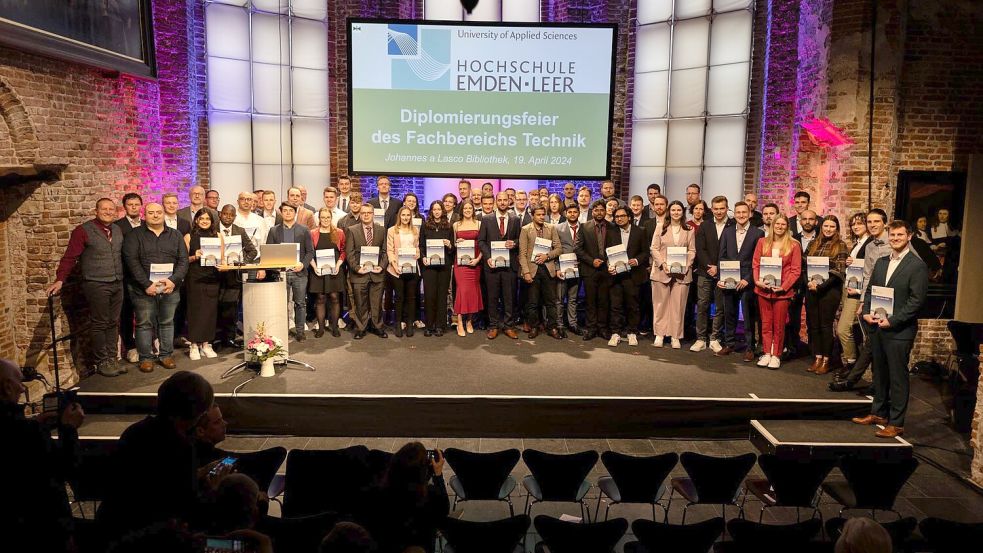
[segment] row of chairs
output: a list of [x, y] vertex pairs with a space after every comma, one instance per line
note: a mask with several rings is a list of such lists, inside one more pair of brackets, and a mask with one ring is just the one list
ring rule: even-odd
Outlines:
[[[776, 551], [817, 552], [831, 552], [847, 519], [837, 517], [824, 524], [829, 540], [818, 540], [823, 524], [815, 518], [791, 524], [780, 525], [756, 523], [742, 519], [733, 519], [726, 523], [721, 516], [695, 524], [675, 525], [640, 519], [630, 523], [634, 539], [626, 543], [623, 549], [625, 553], [647, 553], [663, 551], [677, 553], [706, 553], [711, 548], [720, 553], [752, 551], [756, 553]], [[540, 514], [533, 522], [540, 539], [535, 548], [536, 553], [610, 553], [625, 535], [629, 525], [624, 518], [582, 524], [564, 521]], [[497, 521], [481, 522], [448, 519], [441, 526], [444, 553], [512, 553], [521, 549], [530, 525], [530, 517], [525, 514]], [[944, 553], [965, 552], [983, 537], [983, 524], [969, 524], [928, 517], [919, 523], [912, 517], [881, 524], [892, 538], [895, 552], [911, 550], [913, 532], [918, 526], [924, 539], [916, 550]], [[718, 541], [726, 528], [731, 537], [730, 541]]]

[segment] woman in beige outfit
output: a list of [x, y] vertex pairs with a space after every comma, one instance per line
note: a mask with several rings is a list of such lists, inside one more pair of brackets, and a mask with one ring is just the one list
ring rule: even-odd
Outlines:
[[[654, 347], [663, 347], [664, 336], [670, 336], [672, 349], [679, 349], [684, 330], [684, 318], [689, 286], [692, 281], [692, 266], [695, 256], [695, 232], [686, 225], [684, 219], [685, 211], [682, 202], [674, 201], [669, 206], [667, 219], [661, 226], [661, 232], [654, 233], [651, 244], [652, 266], [650, 276], [652, 283], [654, 332], [655, 336]], [[668, 247], [686, 247], [686, 261], [680, 272], [673, 272], [668, 257]]]

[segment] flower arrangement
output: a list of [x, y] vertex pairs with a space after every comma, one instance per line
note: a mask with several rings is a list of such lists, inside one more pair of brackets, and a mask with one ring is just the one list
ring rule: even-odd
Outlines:
[[261, 362], [280, 356], [284, 353], [282, 341], [278, 338], [268, 335], [266, 332], [264, 323], [259, 323], [256, 328], [253, 337], [247, 344], [246, 348], [247, 352]]

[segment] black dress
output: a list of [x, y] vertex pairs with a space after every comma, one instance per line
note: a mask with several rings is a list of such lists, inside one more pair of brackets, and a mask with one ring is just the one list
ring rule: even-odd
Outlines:
[[[190, 262], [187, 277], [187, 316], [189, 331], [189, 341], [195, 344], [214, 341], [217, 322], [218, 303], [220, 288], [220, 274], [216, 267], [202, 267], [199, 260]], [[190, 239], [189, 250], [192, 254], [200, 248], [200, 238], [197, 233], [192, 233]]]
[[[344, 264], [337, 275], [326, 274], [322, 276], [317, 275], [311, 268], [308, 275], [308, 292], [313, 293], [339, 293], [345, 290], [346, 275]], [[320, 232], [315, 250], [315, 257], [317, 251], [333, 249], [336, 262], [338, 261], [342, 253], [342, 244], [337, 244], [331, 234]]]

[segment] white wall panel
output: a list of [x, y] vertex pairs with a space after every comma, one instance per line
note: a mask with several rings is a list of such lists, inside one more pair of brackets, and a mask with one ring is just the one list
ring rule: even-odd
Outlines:
[[676, 22], [673, 32], [672, 69], [681, 69], [705, 66], [707, 62], [707, 52], [709, 36], [709, 20], [704, 18]]
[[233, 203], [232, 199], [237, 198], [240, 192], [253, 191], [253, 168], [251, 164], [218, 163], [213, 160], [210, 166], [209, 188], [217, 190], [221, 198], [225, 198], [227, 203]]
[[253, 167], [254, 177], [254, 189], [273, 190], [276, 194], [276, 204], [278, 208], [280, 202], [285, 201], [287, 189], [293, 185], [291, 167], [288, 165], [283, 166], [279, 165], [256, 165]]
[[256, 112], [265, 114], [290, 115], [290, 70], [288, 66], [253, 63], [252, 68], [252, 84], [254, 107]]
[[643, 73], [635, 76], [635, 91], [633, 106], [633, 117], [636, 119], [657, 118], [666, 116], [668, 108], [669, 92], [669, 71], [660, 71], [649, 73]]
[[744, 173], [742, 165], [734, 167], [708, 167], [704, 170], [702, 198], [711, 198], [717, 195], [722, 195], [730, 198], [729, 207], [733, 210], [733, 204], [739, 199], [743, 199], [743, 181]]
[[666, 195], [671, 201], [676, 200], [683, 201], [685, 206], [685, 189], [690, 184], [695, 183], [701, 186], [702, 170], [698, 165], [693, 167], [671, 167], [667, 169], [666, 185], [663, 188], [663, 195]]
[[640, 73], [652, 71], [669, 70], [671, 37], [669, 24], [656, 24], [639, 27], [636, 37], [635, 73]]
[[497, 22], [502, 21], [502, 7], [501, 0], [481, 0], [473, 10], [470, 15], [464, 10], [463, 21], [486, 21]]
[[208, 70], [209, 78], [208, 93], [209, 107], [213, 109], [236, 111], [249, 111], [251, 107], [250, 72], [249, 62], [222, 58], [208, 58]]
[[293, 168], [293, 182], [306, 187], [308, 191], [308, 203], [318, 208], [323, 202], [323, 189], [330, 184], [330, 167], [327, 165], [295, 165]]
[[289, 8], [290, 0], [252, 0], [252, 3], [255, 9], [268, 12], [285, 14]]
[[698, 166], [702, 164], [703, 152], [704, 119], [688, 119], [686, 120], [669, 120], [667, 159], [667, 165], [671, 167]]
[[715, 16], [711, 25], [710, 65], [715, 65], [749, 61], [751, 52], [752, 28], [752, 15], [750, 11], [739, 11]]
[[742, 117], [708, 118], [706, 133], [706, 138], [704, 162], [705, 166], [739, 166], [743, 164], [745, 153], [744, 149], [746, 129], [746, 120]]
[[295, 165], [328, 165], [330, 154], [329, 147], [329, 132], [328, 121], [323, 119], [316, 119], [294, 118], [292, 127], [293, 159]]
[[718, 12], [722, 12], [739, 9], [747, 9], [751, 4], [751, 0], [713, 0], [713, 9]]
[[708, 102], [707, 110], [710, 115], [742, 114], [746, 110], [748, 101], [748, 88], [750, 64], [746, 62], [742, 63], [709, 67]]
[[327, 18], [327, 0], [291, 0], [291, 14], [298, 17], [302, 17], [311, 19], [324, 20]]
[[711, 6], [711, 0], [676, 0], [674, 16], [677, 20], [687, 18], [700, 16], [709, 14]]
[[250, 118], [248, 114], [213, 112], [209, 114], [209, 154], [211, 162], [220, 163], [252, 163]]
[[323, 23], [299, 19], [292, 19], [292, 51], [291, 66], [313, 69], [327, 69], [327, 26]]
[[647, 187], [651, 184], [658, 184], [664, 188], [665, 180], [665, 167], [659, 166], [654, 167], [646, 166], [631, 166], [629, 189], [629, 196], [634, 195], [639, 195], [646, 199], [647, 204]]
[[253, 116], [252, 122], [253, 158], [255, 164], [284, 164], [289, 165], [291, 161], [291, 142], [290, 119], [271, 116]]
[[295, 115], [314, 117], [328, 117], [328, 75], [327, 71], [294, 68], [291, 73], [291, 88], [293, 111]]
[[252, 15], [252, 58], [254, 62], [285, 65], [290, 64], [290, 35], [287, 18], [282, 16], [262, 14], [257, 14]]
[[211, 2], [232, 5], [242, 7], [246, 6], [249, 0], [211, 0]]
[[673, 0], [637, 0], [637, 19], [639, 25], [658, 22], [667, 21], [672, 17], [673, 5]]
[[706, 106], [706, 84], [707, 70], [705, 66], [691, 69], [672, 71], [670, 83], [670, 101], [669, 112], [671, 117], [684, 117], [703, 116]]
[[424, 19], [431, 20], [436, 20], [459, 21], [463, 20], [464, 11], [459, 0], [424, 0]]
[[540, 11], [540, 2], [535, 0], [501, 0], [501, 7], [502, 21], [533, 22], [539, 22], [541, 14]]
[[208, 55], [245, 60], [249, 59], [249, 21], [248, 14], [244, 9], [228, 6], [211, 4], [206, 7], [206, 29], [207, 37], [206, 41]]
[[631, 145], [632, 153], [632, 159], [644, 159], [645, 165], [660, 166], [666, 165], [667, 132], [667, 120], [654, 120], [650, 121], [635, 121]]

